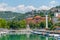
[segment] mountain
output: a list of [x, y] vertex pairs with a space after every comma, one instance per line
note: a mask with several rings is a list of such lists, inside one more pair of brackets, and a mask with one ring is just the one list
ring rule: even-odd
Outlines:
[[19, 16], [20, 16], [20, 17], [24, 14], [15, 12], [7, 11], [0, 11], [0, 18], [6, 19], [7, 20], [11, 20]]
[[44, 11], [40, 10], [36, 11], [36, 10], [28, 12], [27, 12], [23, 14], [24, 13], [20, 13], [9, 11], [0, 11], [0, 18], [2, 18], [8, 20], [20, 20], [25, 19], [29, 17], [34, 17], [31, 15], [40, 15], [41, 12], [41, 16], [42, 15]]

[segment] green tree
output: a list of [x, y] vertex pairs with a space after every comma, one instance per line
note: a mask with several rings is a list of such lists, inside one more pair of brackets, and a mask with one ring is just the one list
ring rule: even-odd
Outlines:
[[1, 19], [0, 17], [0, 28], [7, 28], [7, 21], [5, 19]]
[[42, 12], [41, 11], [39, 15], [42, 17], [44, 17], [46, 15]]
[[46, 25], [45, 21], [41, 22], [40, 23], [40, 28], [45, 28], [46, 26]]
[[21, 29], [22, 28], [26, 28], [26, 21], [24, 20], [19, 21], [18, 23]]
[[10, 28], [13, 29], [18, 29], [19, 25], [18, 25], [17, 21], [13, 21], [9, 23]]
[[50, 18], [54, 17], [54, 12], [50, 11], [48, 14], [48, 15]]
[[50, 30], [54, 30], [55, 29], [55, 25], [53, 24], [50, 28]]
[[48, 20], [48, 26], [49, 28], [53, 26], [53, 24], [51, 20]]
[[35, 24], [33, 23], [31, 23], [29, 24], [30, 28], [35, 28]]
[[55, 24], [55, 25], [60, 27], [60, 22], [58, 23]]

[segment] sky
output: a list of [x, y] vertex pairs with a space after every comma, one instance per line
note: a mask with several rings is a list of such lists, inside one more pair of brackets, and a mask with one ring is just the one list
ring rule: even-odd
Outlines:
[[48, 10], [53, 7], [58, 6], [60, 5], [60, 0], [0, 0], [0, 11], [8, 11], [21, 12], [25, 12], [33, 10], [43, 10], [41, 9], [45, 10]]

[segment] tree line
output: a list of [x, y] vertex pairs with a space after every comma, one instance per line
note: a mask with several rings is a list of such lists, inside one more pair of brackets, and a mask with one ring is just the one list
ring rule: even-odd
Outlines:
[[26, 21], [24, 20], [17, 21], [11, 20], [13, 21], [6, 21], [5, 19], [1, 19], [0, 17], [0, 28], [4, 28], [11, 29], [17, 29], [26, 28]]
[[[4, 28], [11, 29], [23, 29], [27, 28], [26, 24], [27, 26], [26, 21], [27, 20], [22, 20], [18, 21], [16, 20], [8, 21], [4, 19], [0, 18], [0, 28]], [[46, 27], [46, 22], [44, 20], [43, 22], [37, 23], [36, 24], [32, 23], [29, 24], [30, 28], [32, 29], [39, 28], [37, 29], [44, 28]], [[53, 29], [54, 25], [53, 25], [52, 21], [49, 20], [48, 23], [48, 27], [51, 29]]]

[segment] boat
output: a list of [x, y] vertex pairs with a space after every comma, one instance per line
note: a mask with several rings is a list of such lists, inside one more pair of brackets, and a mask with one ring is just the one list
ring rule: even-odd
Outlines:
[[30, 33], [41, 35], [45, 35], [46, 33], [43, 31], [34, 30]]
[[47, 36], [56, 37], [60, 37], [60, 34], [51, 33], [49, 32], [37, 31], [32, 31], [33, 34], [35, 34]]
[[49, 36], [59, 37], [60, 35], [58, 34], [49, 34]]
[[41, 36], [42, 32], [34, 31], [33, 31], [30, 33], [36, 34], [40, 34]]

